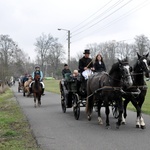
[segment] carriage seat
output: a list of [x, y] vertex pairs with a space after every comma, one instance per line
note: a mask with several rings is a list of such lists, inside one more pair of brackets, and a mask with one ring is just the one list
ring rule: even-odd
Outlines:
[[64, 84], [66, 88], [69, 92], [74, 92], [78, 93], [80, 86], [81, 79], [80, 76], [79, 72], [77, 76], [73, 75], [75, 74], [73, 73], [74, 74], [68, 73], [66, 74], [65, 75]]

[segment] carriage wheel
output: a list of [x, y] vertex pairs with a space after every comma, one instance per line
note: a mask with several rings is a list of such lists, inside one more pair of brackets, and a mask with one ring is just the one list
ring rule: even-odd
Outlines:
[[79, 98], [78, 94], [73, 94], [73, 110], [75, 119], [78, 120], [80, 115], [80, 105]]
[[118, 119], [117, 118], [119, 117], [119, 113], [118, 108], [116, 105], [112, 105], [112, 111], [114, 118]]
[[62, 84], [60, 88], [62, 89], [60, 89], [61, 93], [61, 104], [62, 110], [65, 114], [66, 110], [66, 101], [65, 97], [66, 97], [63, 89]]

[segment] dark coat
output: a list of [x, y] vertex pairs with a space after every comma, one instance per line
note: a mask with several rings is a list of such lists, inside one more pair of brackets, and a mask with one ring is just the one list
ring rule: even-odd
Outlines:
[[[85, 58], [85, 57], [83, 57], [79, 60], [79, 65], [78, 68], [79, 68], [79, 72], [82, 73], [84, 71], [84, 67], [87, 67], [88, 66], [88, 68], [92, 68], [93, 67], [93, 63], [91, 58]], [[89, 65], [88, 65], [89, 64]]]
[[94, 64], [95, 72], [99, 72], [106, 71], [106, 68], [104, 62], [101, 62], [101, 65], [97, 60]]
[[23, 86], [25, 82], [28, 81], [28, 77], [26, 76], [24, 76], [22, 80]]
[[65, 74], [67, 73], [71, 73], [70, 69], [63, 69], [62, 72], [63, 78], [65, 78]]

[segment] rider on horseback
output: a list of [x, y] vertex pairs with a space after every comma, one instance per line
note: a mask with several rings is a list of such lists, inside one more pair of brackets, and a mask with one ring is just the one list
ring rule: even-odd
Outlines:
[[[39, 75], [40, 77], [40, 81], [42, 89], [42, 95], [46, 95], [44, 93], [44, 89], [45, 87], [43, 81], [43, 72], [41, 71], [39, 66], [37, 66], [36, 65], [35, 70], [32, 74], [32, 79], [34, 79], [36, 75]], [[32, 85], [32, 83], [35, 81], [32, 81], [29, 86], [30, 90], [30, 95], [32, 92], [32, 87], [31, 89]]]
[[28, 80], [28, 74], [26, 72], [24, 76], [22, 79], [22, 84], [24, 87], [24, 83]]

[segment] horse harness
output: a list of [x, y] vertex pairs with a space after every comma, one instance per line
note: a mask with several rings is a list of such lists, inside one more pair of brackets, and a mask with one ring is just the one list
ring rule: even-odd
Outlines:
[[[119, 87], [108, 86], [104, 86], [94, 91], [91, 95], [87, 96], [87, 98], [88, 98], [94, 95], [95, 94], [96, 94], [101, 91], [102, 91], [102, 90], [106, 92], [109, 91], [107, 92], [114, 91], [121, 91], [119, 92], [123, 93], [125, 92], [121, 89], [123, 88], [119, 86]], [[121, 80], [115, 79], [114, 79], [106, 72], [103, 73], [108, 76], [108, 77], [110, 77], [114, 80], [120, 81]], [[99, 78], [99, 88], [100, 86], [100, 76]], [[109, 82], [110, 82], [110, 78], [109, 78]], [[93, 75], [93, 77], [94, 77], [94, 76]], [[121, 82], [122, 82], [123, 81], [121, 81]]]

